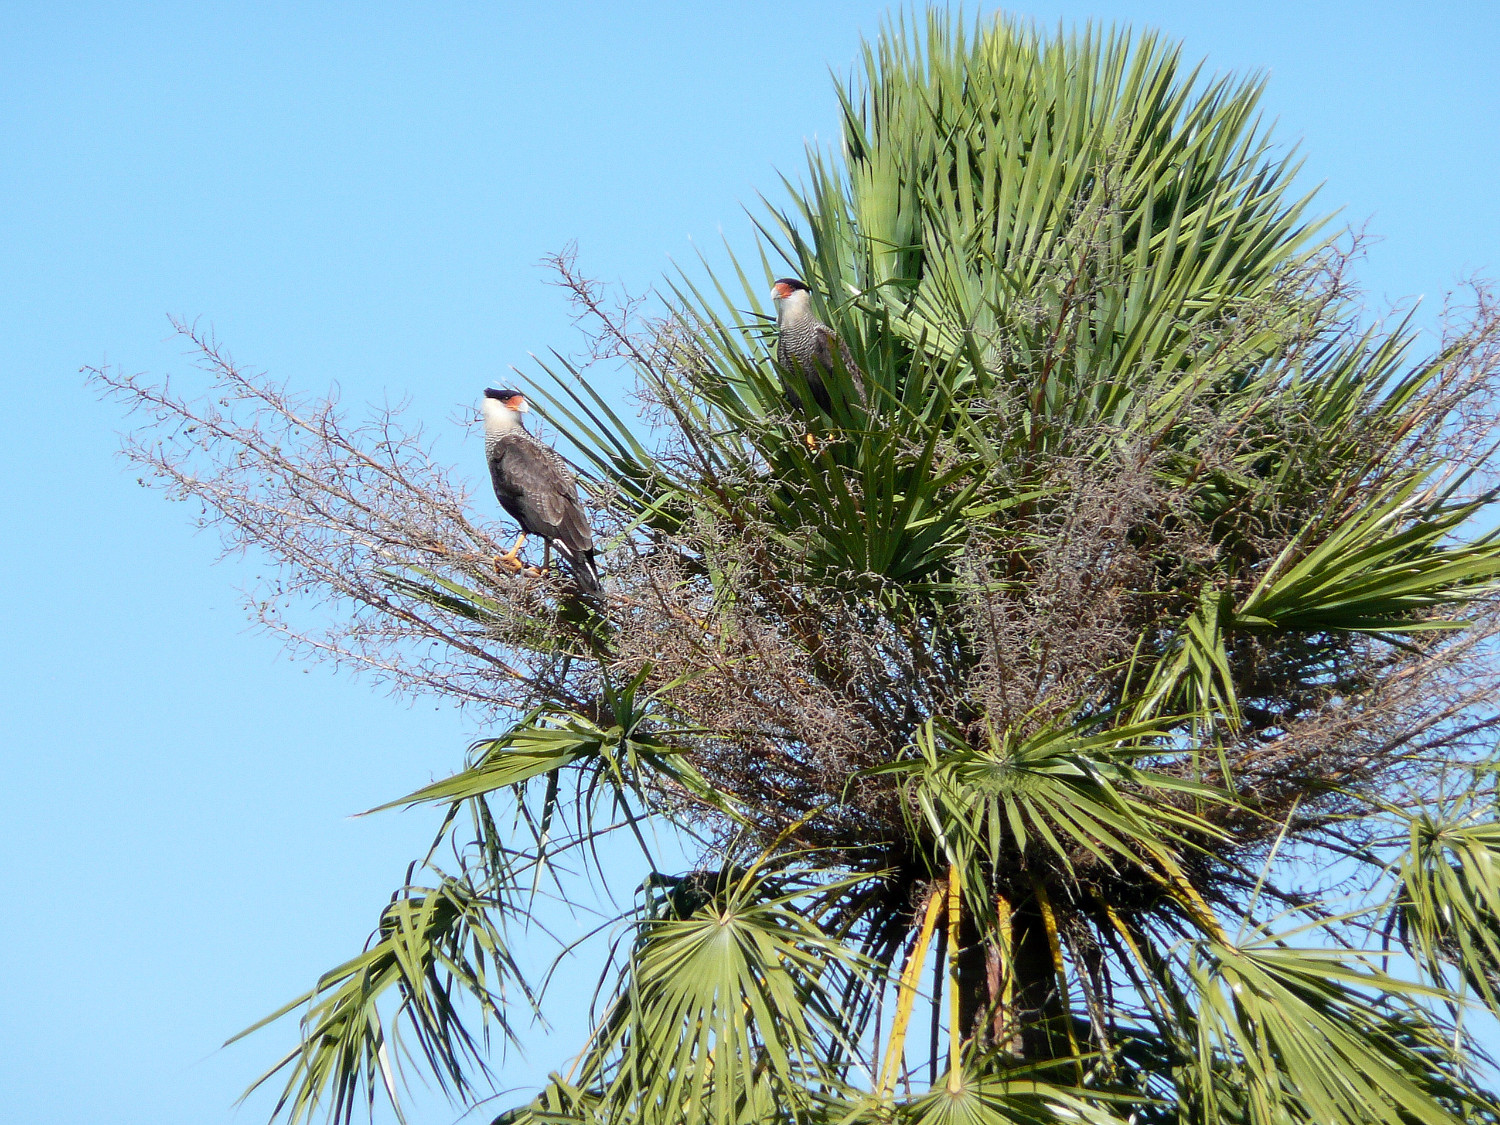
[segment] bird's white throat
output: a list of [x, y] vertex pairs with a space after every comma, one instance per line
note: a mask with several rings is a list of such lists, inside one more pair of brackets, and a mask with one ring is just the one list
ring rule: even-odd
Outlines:
[[805, 290], [796, 290], [777, 301], [778, 321], [782, 325], [799, 322], [812, 316], [810, 293]]
[[522, 415], [517, 411], [513, 410], [497, 399], [486, 397], [481, 400], [481, 409], [487, 442], [506, 433], [524, 430]]

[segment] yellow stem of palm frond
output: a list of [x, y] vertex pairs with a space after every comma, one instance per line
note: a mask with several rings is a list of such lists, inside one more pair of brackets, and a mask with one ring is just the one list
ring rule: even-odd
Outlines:
[[[1054, 912], [1044, 886], [1039, 882], [1034, 885], [1036, 897], [1043, 919], [1058, 985], [1063, 1024], [1073, 1056], [1077, 1060], [1080, 1053], [1070, 1018], [1069, 991], [1059, 932]], [[1080, 1080], [1082, 1076], [1081, 1062], [1077, 1062]]]
[[1229, 944], [1227, 936], [1212, 910], [1197, 890], [1175, 864], [1163, 863], [1167, 883], [1174, 897], [1182, 904], [1197, 923], [1214, 941], [1225, 945]]
[[1003, 894], [996, 894], [996, 901], [998, 949], [1001, 980], [997, 1011], [990, 1016], [996, 1028], [996, 1038], [1005, 1037], [1002, 1047], [1009, 1047], [1018, 1029], [1013, 1027], [1014, 995], [1014, 939], [1013, 912], [1010, 904]]
[[950, 984], [950, 1025], [949, 1030], [950, 1044], [947, 1086], [950, 1093], [956, 1093], [961, 1089], [960, 1070], [960, 1052], [962, 1040], [961, 1015], [961, 993], [959, 975], [959, 941], [961, 917], [961, 874], [957, 865], [952, 865], [949, 872], [947, 894], [947, 916]]
[[882, 1102], [891, 1096], [904, 1053], [905, 1039], [917, 993], [917, 983], [944, 900], [941, 888], [935, 888], [929, 899], [918, 936], [903, 968], [898, 987], [898, 999], [887, 1048], [877, 1082], [877, 1095]]
[[1152, 966], [1147, 962], [1131, 932], [1113, 906], [1105, 906], [1106, 914], [1112, 926], [1124, 943], [1132, 956], [1141, 969], [1141, 980], [1150, 985], [1157, 1003], [1165, 1009], [1166, 999], [1156, 985], [1152, 972]]

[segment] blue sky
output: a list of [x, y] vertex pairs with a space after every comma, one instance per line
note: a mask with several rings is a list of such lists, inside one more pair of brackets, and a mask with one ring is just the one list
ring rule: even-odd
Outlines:
[[[846, 70], [886, 6], [805, 1], [782, 5], [359, 5], [0, 4], [0, 491], [0, 581], [7, 592], [0, 659], [0, 892], [12, 913], [0, 951], [0, 1085], [10, 1120], [179, 1124], [265, 1119], [264, 1099], [234, 1113], [231, 1102], [292, 1029], [221, 1051], [217, 1045], [357, 950], [387, 895], [434, 829], [424, 813], [349, 816], [454, 769], [475, 729], [444, 704], [391, 700], [359, 678], [289, 662], [275, 639], [249, 630], [236, 592], [261, 572], [254, 558], [212, 566], [217, 546], [112, 456], [123, 420], [82, 386], [79, 366], [104, 362], [162, 374], [187, 367], [166, 316], [201, 317], [240, 360], [312, 391], [337, 381], [349, 403], [408, 396], [455, 461], [479, 467], [480, 448], [447, 420], [529, 352], [571, 344], [567, 307], [534, 264], [573, 239], [589, 272], [642, 289], [722, 235], [744, 242], [743, 206], [800, 168], [805, 140], [832, 137], [836, 111], [827, 69]], [[1307, 185], [1377, 237], [1360, 274], [1376, 300], [1426, 295], [1426, 323], [1446, 290], [1469, 273], [1500, 270], [1500, 5], [1473, 3], [1068, 3], [1013, 8], [1048, 23], [1092, 18], [1162, 28], [1215, 70], [1268, 71], [1267, 111], [1284, 142], [1302, 141]], [[506, 1066], [506, 1080], [526, 1084], [560, 1063], [574, 1040], [537, 1038], [530, 1058]], [[418, 1120], [449, 1121], [457, 1114], [429, 1097]]]

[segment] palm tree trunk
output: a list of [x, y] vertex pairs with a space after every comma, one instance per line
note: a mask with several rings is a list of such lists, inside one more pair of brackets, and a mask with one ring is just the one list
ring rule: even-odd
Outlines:
[[[1013, 909], [1002, 897], [1000, 941], [983, 939], [971, 913], [966, 910], [961, 923], [957, 960], [960, 1001], [960, 1025], [966, 1038], [978, 1038], [982, 1046], [995, 1046], [1019, 1058], [1045, 1061], [1068, 1053], [1065, 1006], [1059, 992], [1052, 944], [1041, 905], [1034, 898]], [[1009, 957], [1001, 948], [1009, 943]]]

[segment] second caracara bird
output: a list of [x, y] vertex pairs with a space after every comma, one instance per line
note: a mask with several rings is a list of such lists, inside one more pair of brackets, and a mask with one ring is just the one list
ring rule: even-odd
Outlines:
[[482, 402], [487, 460], [495, 493], [502, 507], [520, 525], [521, 533], [512, 549], [497, 559], [498, 564], [518, 572], [523, 568], [518, 556], [528, 534], [543, 538], [548, 548], [554, 545], [570, 564], [580, 592], [596, 595], [600, 588], [591, 526], [580, 500], [575, 475], [568, 463], [554, 450], [526, 432], [521, 416], [530, 409], [522, 393], [514, 390], [486, 389]]
[[[810, 290], [802, 281], [785, 277], [774, 283], [772, 293], [777, 309], [778, 340], [777, 361], [784, 370], [800, 372], [814, 400], [825, 411], [831, 411], [831, 400], [826, 379], [835, 369], [834, 353], [837, 348], [838, 362], [851, 378], [860, 401], [864, 402], [863, 374], [854, 362], [847, 348], [828, 325], [820, 321], [812, 311]], [[796, 406], [802, 405], [793, 391], [791, 396]]]

